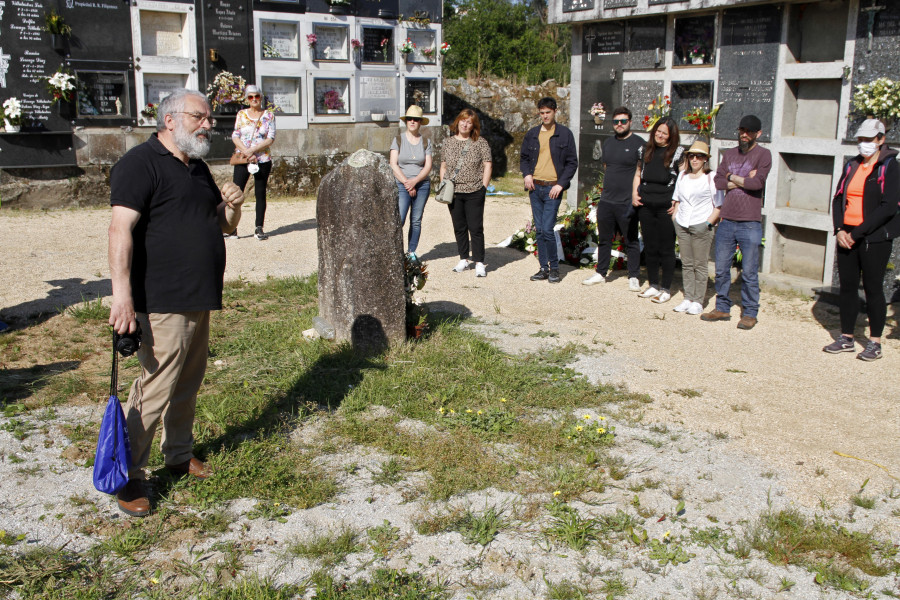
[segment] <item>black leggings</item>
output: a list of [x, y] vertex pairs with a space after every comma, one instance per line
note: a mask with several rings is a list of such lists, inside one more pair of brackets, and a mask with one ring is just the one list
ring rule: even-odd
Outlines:
[[883, 282], [887, 265], [892, 249], [892, 240], [870, 243], [862, 240], [855, 243], [851, 249], [837, 247], [837, 259], [840, 287], [839, 303], [840, 307], [841, 333], [847, 335], [853, 335], [857, 316], [859, 312], [859, 282], [861, 273], [866, 302], [866, 309], [869, 322], [870, 337], [881, 338], [886, 319], [886, 302], [883, 289]]
[[[671, 207], [671, 203], [663, 204], [650, 204], [646, 203], [638, 208], [638, 213], [643, 239], [648, 282], [652, 288], [671, 290], [676, 259], [675, 254], [675, 230], [672, 218], [667, 212]], [[660, 267], [662, 272], [660, 280]]]
[[[272, 161], [267, 162], [257, 163], [259, 167], [259, 171], [253, 175], [254, 179], [254, 187], [256, 203], [256, 218], [255, 227], [263, 227], [266, 208], [266, 194], [267, 182], [272, 166]], [[249, 179], [250, 174], [245, 163], [240, 165], [234, 165], [233, 181], [243, 191]]]
[[471, 256], [473, 261], [483, 263], [485, 255], [485, 242], [483, 224], [483, 218], [485, 205], [486, 189], [482, 186], [479, 190], [469, 193], [454, 193], [453, 202], [449, 205], [449, 209], [454, 229], [460, 259], [469, 259], [470, 237], [471, 235]]

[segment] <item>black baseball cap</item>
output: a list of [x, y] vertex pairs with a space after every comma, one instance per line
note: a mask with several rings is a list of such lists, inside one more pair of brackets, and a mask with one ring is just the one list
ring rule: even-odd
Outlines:
[[750, 131], [756, 132], [762, 130], [762, 124], [759, 118], [754, 115], [746, 115], [742, 117], [739, 125], [739, 129], [744, 129]]

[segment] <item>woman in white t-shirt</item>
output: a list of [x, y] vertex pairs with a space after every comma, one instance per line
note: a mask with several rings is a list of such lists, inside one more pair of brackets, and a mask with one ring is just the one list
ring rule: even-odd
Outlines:
[[684, 294], [684, 301], [675, 307], [674, 311], [697, 315], [702, 313], [708, 282], [708, 267], [710, 248], [715, 235], [714, 226], [719, 219], [720, 208], [717, 204], [716, 191], [709, 163], [709, 147], [705, 142], [697, 141], [687, 151], [682, 173], [678, 177], [674, 191], [675, 212], [673, 217], [681, 254]]

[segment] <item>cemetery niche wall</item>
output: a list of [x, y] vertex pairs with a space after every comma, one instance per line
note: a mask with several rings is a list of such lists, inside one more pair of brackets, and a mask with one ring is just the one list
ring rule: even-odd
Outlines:
[[[218, 79], [260, 85], [269, 106], [276, 110], [278, 134], [272, 153], [291, 168], [272, 177], [285, 193], [311, 192], [331, 163], [321, 156], [340, 157], [360, 147], [386, 150], [409, 103], [418, 103], [429, 117], [431, 127], [440, 127], [443, 108], [442, 79], [442, 3], [438, 0], [356, 0], [340, 8], [322, 0], [19, 0], [0, 2], [0, 101], [16, 96], [28, 117], [19, 133], [0, 132], [0, 169], [26, 187], [30, 168], [80, 167], [81, 171], [43, 171], [41, 177], [52, 180], [56, 172], [63, 187], [71, 175], [90, 171], [102, 181], [102, 169], [155, 131], [155, 106], [172, 89], [186, 87], [206, 93]], [[216, 132], [209, 157], [213, 165], [228, 158], [233, 150], [231, 136], [235, 115], [243, 106], [238, 83], [236, 96], [215, 107]], [[54, 103], [46, 88], [48, 78], [60, 69], [74, 76], [78, 88], [71, 102]], [[68, 35], [56, 36], [41, 30], [51, 9], [72, 29]], [[13, 206], [18, 193], [3, 186], [4, 205]], [[406, 55], [399, 48], [408, 38], [416, 48]], [[289, 174], [296, 169], [307, 170], [302, 176]], [[98, 203], [106, 192], [97, 188]]]
[[[763, 207], [764, 238], [761, 272], [767, 283], [826, 293], [838, 282], [834, 270], [835, 245], [829, 204], [846, 157], [856, 153], [853, 133], [866, 112], [852, 101], [858, 86], [884, 78], [900, 82], [900, 0], [824, 0], [802, 3], [762, 2], [749, 5], [731, 0], [707, 0], [701, 4], [649, 0], [646, 4], [630, 0], [549, 0], [549, 21], [572, 24], [572, 100], [570, 124], [579, 132], [580, 167], [576, 177], [578, 191], [569, 202], [582, 200], [602, 176], [601, 142], [611, 134], [612, 109], [622, 103], [634, 112], [633, 130], [646, 139], [641, 123], [655, 97], [669, 95], [671, 116], [677, 120], [686, 146], [701, 135], [696, 126], [682, 118], [689, 110], [708, 111], [721, 104], [710, 138], [714, 166], [724, 151], [737, 145], [737, 125], [745, 114], [757, 115], [762, 123], [760, 143], [771, 151], [773, 166], [767, 181]], [[883, 112], [876, 115], [887, 123], [889, 144], [900, 144], [900, 122]], [[884, 283], [887, 296], [900, 301], [900, 280], [892, 270]], [[599, 101], [606, 107], [606, 118], [596, 122], [589, 109]], [[899, 242], [890, 263], [900, 264]]]

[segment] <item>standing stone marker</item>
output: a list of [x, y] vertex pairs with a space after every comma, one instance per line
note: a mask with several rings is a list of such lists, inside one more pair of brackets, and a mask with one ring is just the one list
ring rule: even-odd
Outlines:
[[398, 193], [393, 174], [386, 159], [380, 155], [367, 150], [358, 150], [323, 178], [317, 193], [319, 314], [335, 327], [335, 341], [350, 341], [355, 349], [365, 352], [377, 351], [405, 340], [405, 314], [406, 306], [402, 255], [403, 251], [398, 205]]

